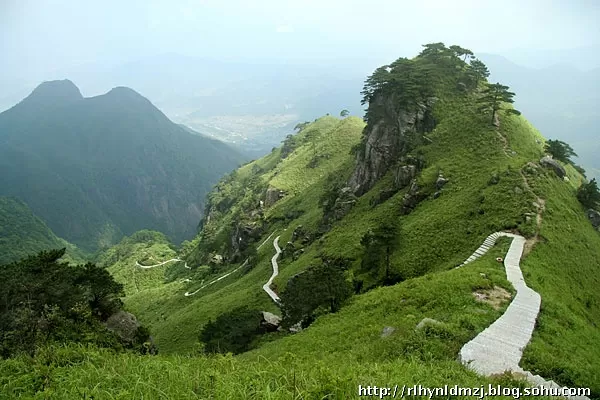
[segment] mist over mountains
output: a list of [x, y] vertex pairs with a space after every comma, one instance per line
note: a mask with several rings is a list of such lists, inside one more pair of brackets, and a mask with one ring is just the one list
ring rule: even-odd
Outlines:
[[59, 236], [87, 250], [92, 250], [113, 244], [123, 236], [145, 228], [160, 230], [177, 242], [193, 236], [202, 212], [205, 195], [223, 174], [235, 168], [244, 158], [240, 153], [219, 141], [191, 133], [172, 122], [148, 100], [133, 90], [125, 87], [117, 87], [100, 96], [85, 98], [70, 80], [43, 82], [23, 101], [0, 115], [0, 195], [14, 196], [22, 200]]

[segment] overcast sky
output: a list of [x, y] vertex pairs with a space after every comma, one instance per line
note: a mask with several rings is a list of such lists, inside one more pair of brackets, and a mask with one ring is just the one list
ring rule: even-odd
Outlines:
[[402, 56], [414, 56], [423, 43], [442, 41], [448, 44], [458, 44], [476, 51], [501, 54], [515, 48], [538, 49], [573, 48], [599, 44], [600, 0], [502, 0], [495, 1], [473, 0], [347, 0], [343, 1], [333, 0], [196, 0], [0, 0], [0, 74], [11, 75], [42, 74], [46, 71], [68, 68], [81, 63], [114, 64], [145, 56], [171, 52], [217, 59], [257, 62], [287, 62], [313, 64], [336, 64], [343, 69], [346, 62], [362, 63], [374, 67]]

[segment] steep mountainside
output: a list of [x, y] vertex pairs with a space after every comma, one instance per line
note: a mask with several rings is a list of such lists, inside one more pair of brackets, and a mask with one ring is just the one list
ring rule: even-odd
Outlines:
[[205, 195], [222, 174], [234, 168], [242, 158], [236, 151], [217, 141], [191, 134], [169, 120], [147, 100], [131, 89], [119, 87], [102, 96], [83, 98], [75, 85], [67, 80], [43, 83], [20, 103], [0, 115], [0, 195], [12, 195], [23, 200], [60, 236], [87, 249], [95, 249], [113, 244], [123, 235], [145, 228], [160, 230], [177, 242], [195, 234]]
[[26, 204], [16, 198], [6, 197], [0, 197], [0, 265], [16, 261], [27, 256], [36, 254], [43, 250], [48, 250], [66, 248], [66, 253], [61, 260], [70, 262], [79, 263], [83, 263], [83, 254], [73, 245], [64, 240], [57, 237], [46, 225], [42, 220], [33, 214]]
[[[92, 395], [130, 393], [135, 397], [210, 398], [353, 398], [360, 386], [390, 387], [388, 395], [413, 386], [530, 387], [521, 375], [480, 376], [456, 360], [462, 348], [504, 313], [517, 292], [499, 259], [506, 257], [511, 241], [503, 237], [484, 255], [461, 267], [491, 233], [503, 231], [526, 238], [520, 264], [526, 284], [541, 295], [541, 311], [519, 367], [565, 386], [591, 388], [591, 398], [600, 398], [599, 374], [600, 310], [600, 236], [589, 222], [575, 192], [584, 178], [570, 164], [565, 166], [567, 180], [541, 164], [545, 139], [523, 116], [517, 115], [505, 101], [490, 108], [485, 70], [458, 47], [430, 44], [414, 59], [400, 59], [375, 71], [366, 81], [363, 95], [368, 107], [365, 119], [321, 117], [286, 138], [283, 146], [225, 176], [208, 196], [200, 234], [175, 253], [162, 238], [146, 232], [125, 240], [104, 258], [115, 278], [131, 286], [125, 304], [151, 331], [161, 354], [150, 359], [86, 349], [89, 358], [74, 366], [54, 366], [47, 391], [67, 396], [87, 387]], [[242, 340], [247, 331], [260, 337], [249, 344], [250, 351], [239, 355], [208, 356], [207, 326], [214, 346]], [[29, 360], [24, 358], [0, 365], [0, 381], [13, 393], [31, 393], [8, 380], [18, 372], [33, 380], [36, 372], [26, 373]], [[279, 332], [263, 328], [278, 318], [265, 317], [261, 326], [240, 317], [239, 310], [265, 311], [282, 316]], [[65, 354], [52, 350], [65, 365], [84, 350], [70, 347]], [[269, 289], [281, 299], [275, 302], [264, 286], [278, 269]]]

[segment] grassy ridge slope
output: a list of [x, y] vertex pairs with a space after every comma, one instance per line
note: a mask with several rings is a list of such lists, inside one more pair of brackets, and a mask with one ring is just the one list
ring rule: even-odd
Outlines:
[[25, 203], [16, 198], [10, 197], [0, 197], [0, 265], [16, 261], [44, 250], [65, 248], [68, 250], [62, 260], [72, 263], [83, 263], [86, 256], [74, 245], [56, 236], [41, 219], [34, 215]]

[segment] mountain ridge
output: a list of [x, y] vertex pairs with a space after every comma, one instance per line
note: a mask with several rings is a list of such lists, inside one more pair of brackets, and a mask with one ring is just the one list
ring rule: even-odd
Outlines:
[[[116, 243], [121, 236], [146, 228], [162, 230], [179, 242], [195, 234], [195, 224], [190, 221], [200, 217], [205, 194], [220, 175], [236, 167], [244, 156], [217, 140], [191, 134], [173, 123], [146, 98], [129, 88], [116, 88], [103, 95], [76, 99], [72, 95], [67, 102], [47, 102], [49, 92], [75, 94], [75, 86], [69, 80], [43, 84], [24, 100], [0, 115], [0, 142], [4, 143], [0, 151], [0, 163], [6, 172], [2, 176], [0, 195], [11, 195], [21, 198], [60, 236], [90, 250]], [[55, 201], [68, 192], [66, 205]], [[28, 180], [32, 183], [28, 187], [21, 183]]]

